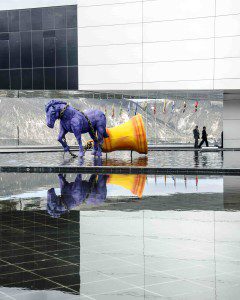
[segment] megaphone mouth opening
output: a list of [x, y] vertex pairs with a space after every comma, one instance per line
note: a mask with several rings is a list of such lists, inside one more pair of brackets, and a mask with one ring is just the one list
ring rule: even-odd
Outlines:
[[137, 115], [133, 117], [128, 121], [120, 125], [111, 128], [107, 128], [107, 133], [109, 137], [104, 139], [103, 148], [102, 146], [103, 152], [109, 152], [123, 150], [135, 151], [141, 154], [148, 154], [148, 148], [145, 128], [143, 120], [141, 114], [137, 114]]

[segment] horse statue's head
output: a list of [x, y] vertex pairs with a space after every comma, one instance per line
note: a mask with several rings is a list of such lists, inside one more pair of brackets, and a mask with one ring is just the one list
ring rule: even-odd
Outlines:
[[48, 127], [50, 128], [54, 128], [55, 121], [59, 118], [61, 109], [62, 109], [62, 106], [67, 104], [66, 102], [58, 100], [52, 100], [48, 102], [45, 107], [46, 115], [46, 122]]
[[48, 190], [47, 195], [47, 210], [48, 214], [55, 218], [58, 218], [63, 214], [67, 212], [67, 208], [65, 207], [64, 203], [61, 198], [61, 196], [58, 196], [56, 193], [54, 188], [52, 188]]

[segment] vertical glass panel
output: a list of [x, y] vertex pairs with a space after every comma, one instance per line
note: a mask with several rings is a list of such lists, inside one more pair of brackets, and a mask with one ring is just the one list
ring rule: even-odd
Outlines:
[[55, 52], [56, 54], [55, 45], [55, 38], [51, 37], [52, 38], [44, 38], [44, 66], [47, 67], [51, 67], [55, 66]]
[[67, 28], [70, 28], [77, 27], [77, 6], [73, 5], [75, 6], [68, 6], [66, 7], [67, 21]]
[[12, 32], [19, 31], [19, 10], [10, 10], [12, 11], [8, 11], [8, 18], [9, 28], [9, 32]]
[[55, 88], [55, 68], [44, 68], [44, 85], [46, 90], [55, 90], [56, 86]]
[[31, 20], [32, 30], [42, 30], [42, 8], [38, 8], [34, 9], [31, 9]]
[[43, 67], [43, 31], [33, 31], [32, 34], [32, 45], [33, 63], [33, 67]]
[[8, 16], [7, 11], [0, 11], [0, 32], [8, 32]]
[[8, 69], [9, 67], [9, 41], [7, 40], [0, 40], [0, 69]]
[[33, 69], [33, 89], [36, 90], [40, 90], [44, 89], [44, 83], [43, 68], [36, 68], [38, 69]]
[[67, 54], [66, 37], [66, 29], [61, 29], [63, 30], [56, 30], [56, 66], [66, 66], [67, 64]]
[[20, 33], [18, 32], [13, 32], [9, 34], [9, 38], [10, 56], [10, 68], [20, 68]]
[[32, 69], [22, 69], [22, 87], [23, 91], [25, 89], [32, 89]]
[[56, 89], [59, 90], [66, 90], [67, 88], [67, 68], [65, 67], [59, 67], [61, 68], [56, 68]]
[[67, 32], [67, 39], [68, 57], [68, 64], [69, 66], [78, 65], [78, 55], [77, 38], [77, 29], [68, 29]]
[[58, 29], [62, 28], [66, 28], [66, 7], [64, 6], [60, 7], [55, 7], [54, 10], [55, 24], [55, 28]]
[[20, 10], [20, 31], [27, 31], [31, 30], [31, 13], [30, 9], [25, 9], [27, 10]]
[[21, 66], [24, 68], [28, 68], [32, 67], [32, 63], [31, 38], [31, 32], [22, 32], [20, 33], [21, 39]]
[[14, 90], [20, 90], [21, 88], [21, 70], [19, 69], [17, 70], [10, 70], [10, 75], [11, 85], [11, 89]]
[[43, 30], [52, 29], [54, 29], [54, 10], [51, 6], [50, 8], [43, 8], [42, 11], [42, 19], [43, 25], [42, 23], [43, 29]]
[[68, 89], [71, 90], [78, 90], [78, 67], [69, 67], [68, 70]]
[[9, 40], [9, 33], [0, 33], [0, 40]]
[[9, 72], [9, 70], [0, 70], [0, 89], [9, 89], [10, 87]]

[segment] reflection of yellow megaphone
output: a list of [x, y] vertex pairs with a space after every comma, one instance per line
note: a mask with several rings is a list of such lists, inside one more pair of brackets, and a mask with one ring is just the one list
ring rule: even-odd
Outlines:
[[107, 133], [109, 137], [104, 139], [104, 142], [102, 146], [102, 152], [110, 152], [118, 150], [128, 150], [135, 151], [142, 154], [148, 154], [148, 149], [145, 129], [142, 117], [139, 113], [133, 117], [128, 121], [118, 126], [111, 128], [107, 128]]
[[144, 190], [146, 179], [146, 175], [138, 174], [110, 174], [107, 181], [108, 184], [112, 184], [117, 185], [129, 190], [135, 195], [136, 195], [140, 198], [141, 198]]

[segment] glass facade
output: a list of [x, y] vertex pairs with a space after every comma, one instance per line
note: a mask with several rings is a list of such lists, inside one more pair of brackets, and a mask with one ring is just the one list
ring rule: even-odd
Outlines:
[[52, 7], [5, 11], [0, 11], [0, 89], [11, 89], [13, 90], [26, 89], [43, 90], [41, 89], [52, 90], [58, 89], [61, 90], [73, 90], [78, 89], [78, 59], [77, 36], [77, 5], [70, 6]]

